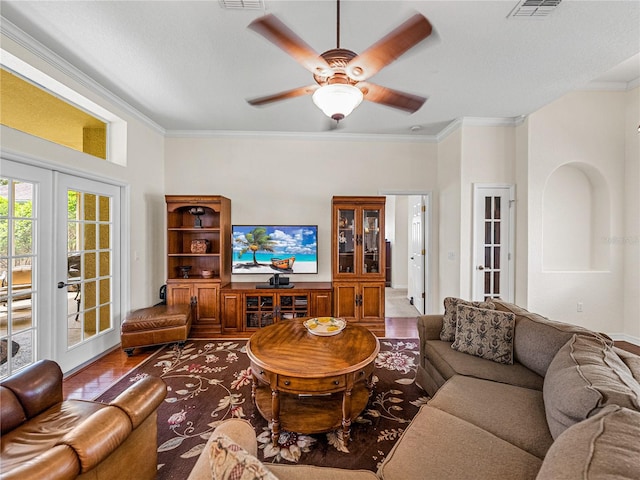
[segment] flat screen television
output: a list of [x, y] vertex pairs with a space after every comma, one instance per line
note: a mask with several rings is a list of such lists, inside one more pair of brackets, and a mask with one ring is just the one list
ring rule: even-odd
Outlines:
[[283, 273], [304, 274], [318, 273], [317, 241], [318, 225], [232, 225], [232, 274], [266, 274]]

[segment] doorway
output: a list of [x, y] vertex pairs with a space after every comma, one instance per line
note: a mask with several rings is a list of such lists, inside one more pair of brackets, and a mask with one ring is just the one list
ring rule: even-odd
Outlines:
[[385, 317], [390, 318], [412, 318], [430, 311], [429, 284], [429, 255], [430, 193], [414, 193], [394, 192], [385, 194], [387, 199], [386, 208], [385, 236], [390, 244], [390, 254], [387, 259], [391, 266], [390, 279], [388, 275], [385, 299]]

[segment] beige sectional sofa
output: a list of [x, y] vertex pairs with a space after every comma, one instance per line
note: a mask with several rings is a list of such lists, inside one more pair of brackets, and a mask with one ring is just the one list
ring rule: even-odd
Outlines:
[[[418, 317], [420, 357], [416, 380], [431, 397], [414, 418], [377, 472], [341, 470], [336, 468], [293, 465], [266, 465], [264, 479], [382, 479], [393, 480], [422, 479], [537, 479], [541, 480], [578, 479], [640, 479], [640, 358], [616, 348], [608, 337], [576, 326], [555, 322], [511, 304], [496, 300], [491, 307], [500, 316], [512, 322], [511, 333], [503, 335], [512, 345], [510, 357], [502, 363], [481, 357], [483, 350], [470, 354], [454, 349], [450, 338], [442, 340], [443, 325], [452, 319], [450, 313]], [[224, 463], [218, 449], [211, 447], [225, 435], [254, 455], [256, 451], [255, 433], [249, 424], [241, 420], [225, 422], [216, 429], [193, 470], [190, 480], [213, 478], [210, 466]], [[493, 313], [482, 308], [477, 312], [464, 306], [466, 312], [482, 313], [490, 323]]]

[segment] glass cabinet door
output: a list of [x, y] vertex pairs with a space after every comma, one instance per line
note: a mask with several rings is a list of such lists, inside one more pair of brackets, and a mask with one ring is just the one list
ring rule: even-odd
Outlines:
[[380, 254], [382, 246], [381, 243], [380, 220], [380, 210], [376, 209], [363, 209], [362, 232], [363, 232], [362, 245], [363, 252], [361, 270], [363, 274], [380, 272]]
[[355, 273], [355, 268], [356, 264], [355, 257], [356, 233], [356, 227], [355, 222], [356, 218], [354, 209], [338, 209], [338, 227], [337, 231], [338, 253], [338, 269], [339, 273]]

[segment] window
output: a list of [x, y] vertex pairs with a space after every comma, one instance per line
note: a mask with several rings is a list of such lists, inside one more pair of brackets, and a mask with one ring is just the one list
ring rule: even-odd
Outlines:
[[2, 99], [0, 110], [0, 124], [56, 143], [90, 155], [96, 158], [121, 165], [126, 165], [127, 147], [127, 122], [118, 116], [8, 52], [0, 48], [2, 66], [0, 73], [0, 95]]
[[51, 94], [17, 75], [3, 68], [0, 72], [0, 95], [2, 99], [0, 110], [0, 123], [7, 126], [97, 157], [106, 160], [107, 156], [107, 123], [92, 115]]

